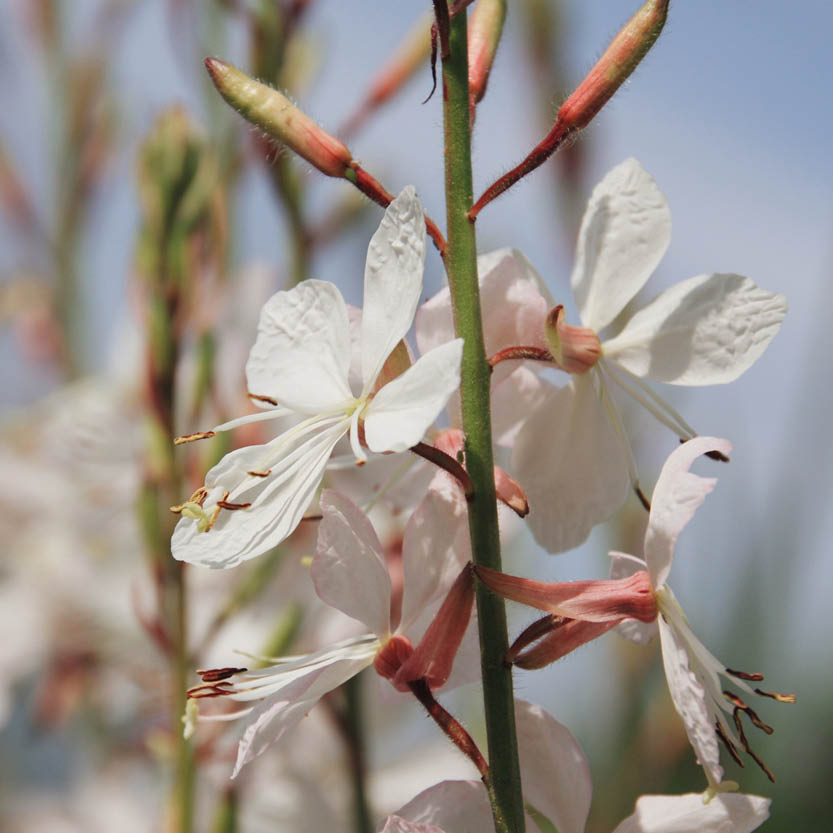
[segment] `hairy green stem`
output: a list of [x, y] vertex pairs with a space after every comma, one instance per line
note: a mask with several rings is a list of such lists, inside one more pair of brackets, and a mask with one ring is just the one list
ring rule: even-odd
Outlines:
[[[475, 230], [467, 215], [473, 203], [471, 156], [466, 13], [460, 12], [449, 23], [449, 49], [442, 61], [448, 247], [445, 260], [450, 286], [456, 334], [464, 339], [461, 392], [466, 467], [475, 489], [469, 505], [469, 527], [474, 563], [501, 570], [501, 561], [493, 464], [490, 410], [490, 367], [485, 356], [477, 272]], [[480, 636], [482, 680], [491, 778], [490, 794], [496, 830], [502, 833], [523, 833], [524, 813], [517, 749], [511, 669], [504, 664], [508, 641], [504, 601], [478, 582], [476, 598]]]

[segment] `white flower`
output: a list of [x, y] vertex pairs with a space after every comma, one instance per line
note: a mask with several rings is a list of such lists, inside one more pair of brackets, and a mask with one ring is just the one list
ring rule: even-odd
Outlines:
[[[492, 381], [497, 442], [512, 446], [512, 473], [526, 492], [530, 507], [528, 522], [537, 541], [550, 552], [562, 552], [583, 543], [593, 526], [611, 516], [625, 500], [629, 483], [638, 486], [629, 440], [608, 390], [608, 382], [616, 383], [685, 441], [697, 433], [642, 380], [689, 386], [724, 384], [737, 378], [756, 361], [778, 330], [788, 307], [783, 296], [758, 288], [750, 279], [734, 274], [703, 274], [675, 284], [634, 314], [615, 337], [600, 340], [600, 336], [642, 288], [662, 258], [670, 241], [671, 217], [665, 198], [636, 159], [628, 159], [609, 172], [594, 190], [582, 220], [571, 281], [582, 327], [566, 325], [562, 312], [548, 317], [554, 301], [530, 262], [517, 250], [503, 249], [481, 256], [478, 261], [487, 351], [492, 356], [513, 347], [533, 347], [546, 357], [550, 353], [571, 376], [569, 384], [559, 388], [540, 378], [530, 367], [507, 362], [511, 375], [498, 364]], [[450, 300], [444, 289], [421, 309], [416, 329], [421, 350], [452, 338]]]
[[246, 367], [248, 389], [256, 400], [270, 408], [263, 413], [242, 417], [214, 428], [216, 432], [248, 423], [295, 414], [302, 421], [267, 444], [247, 447], [228, 453], [206, 476], [205, 485], [177, 510], [183, 514], [171, 540], [174, 558], [209, 567], [228, 568], [274, 547], [294, 531], [314, 496], [335, 444], [348, 433], [357, 463], [366, 460], [361, 441], [373, 452], [401, 452], [418, 443], [459, 384], [462, 339], [453, 340], [426, 354], [390, 382], [379, 384], [385, 362], [410, 329], [421, 291], [425, 246], [424, 216], [413, 188], [408, 187], [391, 203], [369, 245], [365, 275], [365, 299], [361, 325], [362, 388], [356, 396], [349, 384], [351, 346], [347, 307], [338, 289], [330, 283], [310, 280], [290, 290], [276, 293], [263, 307], [256, 340]]
[[[645, 624], [631, 619], [619, 626], [620, 632], [633, 641], [643, 644], [659, 629], [663, 661], [670, 693], [675, 707], [682, 719], [691, 744], [706, 775], [711, 790], [736, 789], [734, 782], [722, 782], [723, 770], [719, 762], [719, 739], [723, 741], [735, 759], [741, 764], [738, 749], [743, 746], [772, 780], [772, 774], [751, 750], [741, 727], [739, 718], [744, 712], [755, 725], [771, 734], [772, 729], [761, 722], [754, 711], [736, 695], [724, 693], [721, 676], [746, 693], [767, 696], [782, 702], [794, 702], [794, 696], [778, 694], [751, 687], [747, 681], [762, 681], [762, 675], [729, 670], [697, 639], [666, 580], [671, 568], [677, 538], [716, 483], [716, 479], [701, 477], [690, 472], [690, 467], [697, 458], [712, 451], [728, 454], [732, 447], [727, 440], [702, 437], [689, 441], [671, 454], [663, 467], [654, 492], [644, 546], [645, 560], [621, 553], [611, 553], [612, 561], [611, 577], [621, 578], [647, 568], [659, 612], [656, 623]], [[730, 726], [727, 715], [731, 715], [738, 734]]]
[[[561, 833], [583, 833], [591, 802], [592, 786], [587, 762], [579, 746], [568, 730], [538, 706], [516, 699], [519, 755], [527, 811], [527, 830], [556, 829]], [[706, 802], [703, 795], [690, 794], [677, 796], [643, 796], [638, 799], [634, 813], [615, 827], [614, 833], [750, 833], [769, 817], [769, 800], [758, 796], [734, 794], [717, 796]], [[481, 781], [445, 781], [424, 791], [379, 826], [380, 833], [464, 833], [492, 830], [493, 824], [488, 796]], [[549, 827], [539, 827], [534, 819], [542, 816], [551, 823]]]
[[[220, 697], [256, 705], [231, 714], [199, 715], [199, 720], [226, 720], [251, 714], [239, 747], [233, 778], [244, 765], [278, 740], [312, 709], [321, 697], [372, 664], [400, 690], [407, 690], [408, 680], [425, 678], [433, 689], [445, 684], [469, 621], [474, 590], [471, 574], [459, 574], [469, 557], [466, 517], [447, 496], [432, 489], [408, 521], [402, 545], [404, 589], [399, 620], [394, 622], [391, 579], [384, 561], [383, 548], [367, 516], [345, 497], [329, 489], [321, 495], [322, 520], [311, 573], [316, 592], [323, 601], [365, 625], [367, 632], [308, 655], [287, 658], [263, 670], [230, 669], [202, 672], [204, 683], [188, 692], [192, 699]], [[186, 714], [186, 731], [192, 731], [196, 715], [192, 706]], [[438, 612], [435, 603], [451, 588]], [[423, 634], [426, 615], [436, 614]], [[421, 633], [422, 639], [414, 649], [410, 641]]]

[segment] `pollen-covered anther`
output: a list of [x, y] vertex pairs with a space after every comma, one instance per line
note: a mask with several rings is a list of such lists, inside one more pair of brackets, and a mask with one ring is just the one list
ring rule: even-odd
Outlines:
[[247, 392], [247, 396], [251, 399], [256, 401], [265, 403], [277, 407], [278, 405], [278, 401], [272, 397]]
[[392, 680], [406, 660], [413, 654], [413, 645], [407, 637], [397, 634], [391, 637], [382, 647], [376, 655], [373, 664], [378, 674], [384, 678]]
[[174, 438], [174, 445], [179, 445], [213, 437], [216, 436], [216, 432], [212, 431], [206, 431], [202, 432], [198, 432], [184, 435]]
[[201, 508], [209, 491], [203, 486], [195, 491], [184, 503], [169, 507], [170, 511], [175, 514], [182, 514], [183, 510], [190, 506], [194, 507]]
[[564, 309], [562, 305], [558, 305], [549, 312], [546, 319], [545, 331], [550, 352], [556, 364], [567, 373], [582, 375], [595, 366], [602, 354], [600, 341], [596, 333], [589, 328], [570, 325], [564, 322]]
[[262, 478], [268, 477], [271, 473], [271, 469], [264, 470], [250, 470], [246, 473], [251, 476]]
[[224, 499], [217, 501], [217, 506], [223, 509], [232, 511], [245, 509], [251, 507], [251, 502], [238, 503], [230, 502]]

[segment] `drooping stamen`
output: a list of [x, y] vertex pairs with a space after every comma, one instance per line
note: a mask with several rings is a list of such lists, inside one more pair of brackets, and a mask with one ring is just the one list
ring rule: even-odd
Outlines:
[[723, 695], [734, 705], [736, 710], [739, 709], [745, 712], [753, 724], [767, 734], [771, 735], [775, 731], [772, 727], [762, 721], [755, 711], [744, 702], [740, 697], [729, 691], [724, 690]]
[[251, 399], [271, 405], [277, 408], [278, 403], [276, 399], [268, 396], [256, 394], [247, 391], [247, 396]]
[[216, 683], [225, 680], [238, 673], [246, 672], [248, 668], [228, 667], [222, 668], [197, 670], [196, 672], [201, 678], [204, 683]]
[[775, 778], [772, 772], [763, 761], [752, 749], [747, 739], [744, 731], [740, 714], [743, 709], [737, 706], [733, 711], [733, 719], [741, 742], [746, 752], [758, 765], [771, 782], [775, 783]]
[[179, 445], [213, 437], [217, 435], [215, 431], [206, 431], [204, 432], [198, 432], [184, 435], [174, 438], [174, 445]]
[[764, 675], [756, 672], [747, 672], [726, 668], [725, 670], [727, 674], [743, 680], [752, 681], [764, 681]]
[[792, 694], [782, 694], [782, 693], [766, 691], [759, 688], [754, 688], [755, 692], [760, 695], [766, 697], [776, 700], [777, 702], [794, 704], [796, 701], [796, 695]]
[[723, 744], [737, 764], [742, 768], [744, 768], [744, 763], [737, 749], [732, 741], [729, 737], [719, 721], [715, 721], [715, 731], [719, 739]]
[[621, 387], [660, 422], [674, 432], [681, 440], [686, 441], [692, 439], [697, 436], [697, 432], [666, 402], [640, 379], [612, 363], [605, 363], [605, 370], [613, 381]]

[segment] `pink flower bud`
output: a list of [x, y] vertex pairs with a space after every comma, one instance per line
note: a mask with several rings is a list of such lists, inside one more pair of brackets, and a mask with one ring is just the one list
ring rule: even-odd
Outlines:
[[479, 0], [473, 11], [468, 28], [468, 50], [470, 98], [472, 106], [480, 101], [485, 94], [489, 77], [494, 61], [501, 35], [506, 14], [506, 0]]
[[282, 94], [267, 85], [254, 80], [230, 64], [215, 58], [206, 58], [205, 64], [214, 84], [224, 99], [246, 119], [290, 148], [325, 175], [342, 178], [352, 162], [352, 155], [344, 143], [327, 133]]
[[648, 0], [616, 36], [602, 56], [584, 80], [559, 109], [558, 120], [571, 130], [579, 130], [586, 126], [631, 74], [650, 49], [661, 32], [667, 17], [669, 0]]
[[413, 654], [413, 647], [409, 639], [403, 635], [395, 634], [384, 644], [375, 657], [373, 664], [374, 668], [379, 675], [386, 679], [393, 680], [403, 665]]
[[564, 307], [560, 305], [553, 308], [547, 316], [545, 330], [550, 352], [556, 364], [566, 372], [574, 374], [583, 374], [592, 368], [601, 356], [601, 345], [596, 332], [587, 328], [569, 325], [564, 322]]

